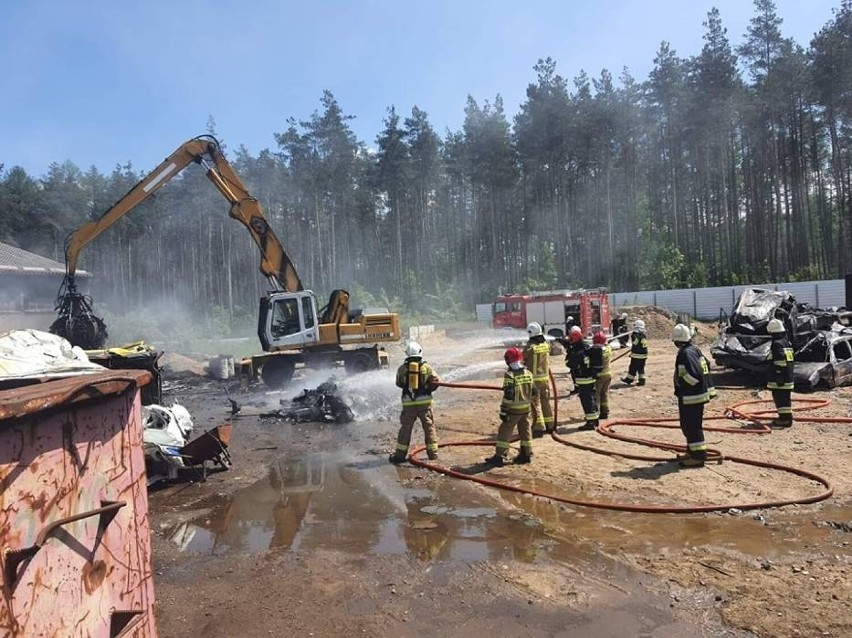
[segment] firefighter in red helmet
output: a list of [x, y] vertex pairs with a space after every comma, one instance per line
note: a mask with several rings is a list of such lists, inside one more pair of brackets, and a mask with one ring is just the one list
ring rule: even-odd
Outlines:
[[510, 447], [509, 439], [517, 426], [520, 443], [520, 452], [513, 461], [520, 464], [530, 463], [532, 455], [532, 431], [529, 419], [531, 399], [537, 392], [532, 375], [523, 365], [523, 353], [517, 348], [513, 347], [505, 350], [504, 357], [507, 367], [503, 382], [503, 393], [499, 415], [501, 423], [497, 434], [494, 455], [485, 459], [486, 465], [503, 466]]
[[607, 337], [603, 331], [597, 331], [593, 336], [593, 345], [589, 351], [590, 355], [591, 364], [596, 374], [595, 391], [595, 398], [596, 404], [599, 410], [599, 419], [608, 419], [608, 393], [611, 380], [611, 371], [610, 364], [612, 352], [611, 348], [608, 344]]

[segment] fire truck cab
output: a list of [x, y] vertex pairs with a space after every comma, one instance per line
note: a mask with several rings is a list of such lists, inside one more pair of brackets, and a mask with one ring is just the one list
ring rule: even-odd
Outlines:
[[588, 336], [599, 330], [609, 333], [610, 323], [610, 313], [608, 296], [604, 288], [580, 290], [564, 290], [533, 292], [523, 295], [499, 295], [493, 305], [492, 321], [494, 329], [505, 328], [512, 328], [524, 330], [530, 322], [538, 322], [546, 334], [559, 338], [564, 337], [573, 325], [579, 325], [584, 335]]

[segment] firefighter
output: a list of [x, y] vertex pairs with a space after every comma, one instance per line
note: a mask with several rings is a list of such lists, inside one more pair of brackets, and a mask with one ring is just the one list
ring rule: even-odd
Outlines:
[[531, 421], [533, 437], [540, 438], [546, 433], [552, 433], [554, 425], [554, 420], [550, 398], [549, 360], [550, 348], [543, 333], [541, 325], [536, 322], [531, 322], [527, 328], [529, 339], [523, 351], [524, 364], [533, 376], [533, 381], [538, 392], [531, 400]]
[[499, 415], [501, 423], [497, 434], [494, 455], [485, 459], [485, 464], [493, 466], [503, 466], [510, 447], [509, 440], [515, 428], [517, 427], [520, 443], [520, 453], [515, 457], [514, 462], [520, 464], [530, 463], [532, 455], [532, 432], [529, 420], [531, 399], [537, 391], [531, 373], [523, 367], [523, 353], [517, 348], [513, 347], [505, 350], [504, 359], [508, 367], [503, 379], [503, 395]]
[[598, 330], [593, 336], [593, 345], [590, 351], [590, 358], [592, 367], [596, 373], [595, 392], [595, 398], [596, 404], [599, 409], [599, 419], [608, 419], [608, 393], [611, 380], [611, 370], [610, 365], [612, 350], [607, 342], [607, 338], [604, 332]]
[[630, 336], [631, 347], [630, 356], [630, 362], [627, 375], [621, 380], [628, 385], [632, 384], [638, 375], [638, 386], [644, 386], [646, 382], [645, 371], [645, 367], [648, 354], [648, 342], [644, 320], [638, 319], [633, 322], [633, 331]]
[[678, 348], [673, 377], [674, 393], [677, 398], [680, 427], [687, 441], [687, 453], [678, 456], [678, 461], [683, 468], [703, 467], [707, 457], [707, 446], [704, 438], [703, 425], [703, 414], [705, 404], [716, 395], [709, 369], [709, 364], [700, 349], [691, 343], [692, 335], [691, 329], [682, 323], [673, 327], [672, 340]]
[[613, 335], [625, 335], [619, 338], [619, 342], [623, 348], [628, 344], [629, 336], [627, 325], [628, 314], [623, 312], [620, 316], [614, 317], [611, 321], [611, 330]]
[[441, 380], [429, 364], [423, 359], [421, 346], [412, 340], [405, 348], [406, 359], [396, 372], [396, 386], [402, 389], [400, 422], [401, 426], [398, 433], [396, 450], [389, 458], [390, 462], [396, 464], [404, 462], [407, 458], [413, 426], [418, 418], [423, 428], [428, 458], [432, 460], [438, 459], [438, 444], [432, 409], [432, 394]]
[[569, 368], [574, 384], [574, 389], [579, 395], [584, 414], [584, 423], [578, 430], [593, 430], [598, 426], [599, 414], [595, 400], [595, 372], [592, 367], [589, 349], [580, 332], [570, 332], [569, 337], [569, 349], [566, 359], [566, 364]]
[[782, 428], [792, 427], [793, 423], [793, 416], [791, 394], [794, 387], [794, 351], [787, 337], [787, 332], [781, 320], [774, 318], [768, 322], [767, 329], [772, 339], [770, 351], [768, 357], [773, 363], [772, 379], [767, 383], [767, 388], [771, 390], [774, 403], [778, 413], [778, 417], [772, 421], [772, 426]]

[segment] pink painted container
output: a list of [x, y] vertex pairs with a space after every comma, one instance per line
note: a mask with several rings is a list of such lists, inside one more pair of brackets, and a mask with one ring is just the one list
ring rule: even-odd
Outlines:
[[151, 381], [146, 371], [120, 370], [50, 381], [17, 389], [0, 390], [0, 562], [2, 581], [0, 608], [0, 636], [78, 637], [109, 638], [126, 637], [155, 638], [154, 597], [145, 469], [142, 445], [140, 388]]

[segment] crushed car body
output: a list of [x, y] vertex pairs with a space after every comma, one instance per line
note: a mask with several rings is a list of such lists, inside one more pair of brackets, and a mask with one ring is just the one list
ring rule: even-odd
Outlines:
[[720, 322], [720, 335], [710, 351], [715, 363], [720, 366], [750, 371], [760, 376], [762, 380], [768, 378], [771, 367], [769, 356], [771, 339], [766, 326], [775, 317], [783, 322], [792, 338], [795, 362], [794, 382], [798, 390], [811, 390], [820, 387], [831, 388], [852, 383], [852, 312], [841, 308], [819, 309], [804, 303], [798, 303], [789, 292], [752, 288], [744, 291], [736, 301], [732, 313], [726, 322]]

